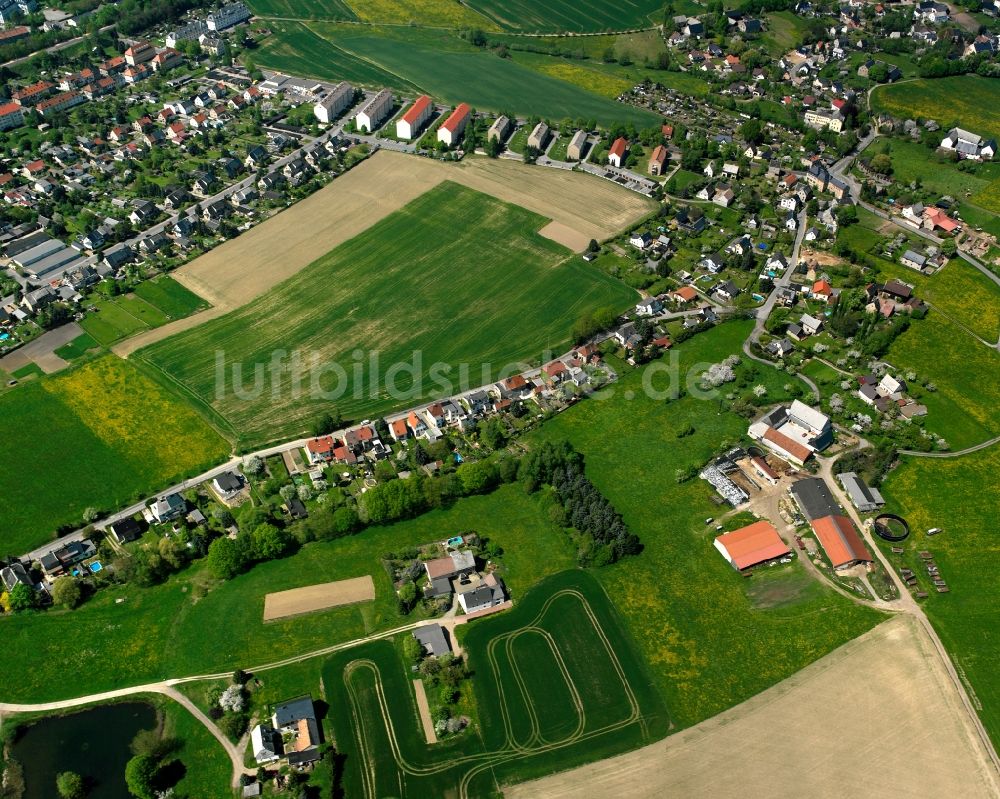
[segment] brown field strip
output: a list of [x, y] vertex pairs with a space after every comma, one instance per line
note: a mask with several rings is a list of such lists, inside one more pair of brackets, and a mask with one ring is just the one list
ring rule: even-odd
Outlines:
[[997, 776], [957, 692], [924, 629], [911, 617], [897, 617], [833, 652], [788, 679], [731, 710], [642, 749], [539, 780], [503, 788], [506, 799], [560, 799], [585, 795], [592, 799], [619, 797], [800, 797], [886, 796], [907, 797], [957, 796], [996, 799], [1000, 794]]
[[245, 305], [340, 245], [447, 179], [525, 208], [552, 220], [542, 233], [575, 251], [583, 250], [591, 238], [606, 239], [645, 216], [654, 206], [653, 202], [607, 181], [579, 173], [530, 166], [507, 160], [473, 158], [454, 164], [382, 150], [307, 198], [172, 272], [173, 278], [212, 304], [212, 308], [139, 334], [115, 345], [112, 349], [120, 357]]
[[348, 604], [374, 600], [375, 596], [374, 584], [371, 576], [367, 575], [362, 577], [354, 578], [267, 594], [265, 598], [263, 619], [265, 622], [308, 613]]

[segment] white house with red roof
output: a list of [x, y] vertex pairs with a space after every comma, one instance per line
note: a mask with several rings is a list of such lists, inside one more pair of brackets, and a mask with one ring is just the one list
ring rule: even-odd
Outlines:
[[467, 124], [471, 116], [471, 107], [465, 102], [459, 104], [446, 120], [438, 129], [437, 134], [437, 139], [449, 146], [453, 146], [459, 142]]
[[627, 155], [629, 145], [626, 139], [622, 137], [618, 137], [612, 144], [609, 151], [608, 160], [609, 164], [617, 168], [621, 168]]
[[433, 111], [433, 104], [431, 98], [427, 95], [421, 95], [396, 122], [396, 134], [399, 139], [410, 140], [415, 138], [430, 117]]

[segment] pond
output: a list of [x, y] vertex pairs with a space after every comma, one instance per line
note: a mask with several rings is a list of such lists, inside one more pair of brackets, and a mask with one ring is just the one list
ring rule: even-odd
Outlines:
[[132, 702], [102, 706], [65, 716], [47, 718], [34, 723], [22, 733], [13, 747], [12, 755], [23, 767], [26, 786], [25, 799], [51, 799], [55, 794], [55, 776], [64, 771], [72, 771], [82, 775], [93, 788], [87, 792], [88, 799], [131, 799], [124, 778], [125, 766], [131, 756], [129, 745], [138, 731], [155, 728], [157, 721], [155, 708], [147, 703]]

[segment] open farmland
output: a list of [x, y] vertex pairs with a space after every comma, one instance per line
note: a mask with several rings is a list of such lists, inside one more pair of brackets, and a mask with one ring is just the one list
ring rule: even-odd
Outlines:
[[[614, 602], [646, 662], [677, 726], [688, 727], [751, 697], [870, 628], [882, 618], [877, 612], [857, 605], [818, 583], [793, 602], [762, 610], [747, 593], [747, 580], [735, 572], [713, 549], [714, 528], [704, 526], [704, 518], [720, 513], [706, 482], [696, 479], [678, 483], [676, 471], [701, 465], [725, 446], [719, 442], [736, 441], [746, 432], [746, 419], [719, 409], [719, 401], [703, 401], [689, 395], [668, 403], [643, 391], [643, 369], [626, 373], [608, 398], [583, 401], [548, 422], [531, 437], [568, 440], [586, 456], [586, 474], [620, 512], [645, 547], [641, 555], [594, 572]], [[703, 369], [738, 351], [751, 323], [730, 321], [679, 346], [679, 376], [685, 380], [696, 363]], [[783, 389], [789, 376], [755, 363], [754, 373], [741, 392], [748, 395], [755, 384], [765, 385], [769, 404], [787, 397]], [[667, 389], [662, 376], [651, 383], [656, 390]], [[695, 432], [680, 439], [678, 433], [690, 425]]]
[[447, 739], [429, 749], [417, 729], [415, 701], [405, 668], [394, 646], [382, 640], [333, 657], [323, 671], [329, 705], [349, 711], [332, 715], [339, 751], [345, 754], [344, 795], [371, 798], [390, 795], [480, 797], [496, 795], [498, 786], [625, 750], [664, 735], [668, 726], [667, 712], [650, 684], [602, 588], [586, 573], [569, 571], [548, 579], [505, 614], [476, 621], [464, 636], [481, 723], [478, 733]]
[[[459, 383], [434, 377], [435, 364], [448, 365], [443, 377], [460, 364], [469, 364], [468, 389], [489, 381], [506, 365], [567, 346], [573, 321], [598, 307], [627, 305], [634, 293], [536, 232], [546, 221], [533, 213], [447, 181], [328, 254], [249, 305], [143, 350], [141, 357], [184, 385], [226, 419], [246, 445], [303, 435], [333, 401], [347, 418], [361, 418], [459, 390]], [[267, 367], [281, 354], [301, 366], [278, 371]], [[228, 367], [222, 384], [216, 379], [220, 353]]]
[[575, 3], [570, 0], [552, 0], [541, 5], [527, 0], [469, 0], [469, 5], [495, 21], [504, 29], [531, 33], [540, 32], [581, 32], [596, 33], [637, 28], [647, 28], [662, 21], [663, 4], [654, 0], [629, 0], [616, 4], [610, 4], [597, 0], [585, 0]]
[[130, 365], [108, 355], [55, 376], [34, 380], [0, 396], [0, 437], [11, 460], [0, 475], [0, 544], [5, 552], [23, 552], [45, 542], [59, 526], [80, 524], [84, 509], [91, 506], [110, 511], [189, 473], [194, 473], [225, 459], [230, 447], [198, 414]]
[[871, 94], [872, 112], [885, 112], [901, 119], [915, 118], [936, 120], [945, 131], [952, 126], [957, 125], [988, 138], [1000, 138], [1000, 86], [996, 80], [973, 75], [966, 75], [932, 79], [920, 79], [877, 87]]
[[414, 91], [413, 85], [398, 75], [394, 75], [337, 47], [328, 40], [318, 35], [304, 23], [293, 21], [267, 21], [272, 34], [261, 41], [260, 47], [254, 53], [254, 60], [259, 66], [298, 75], [338, 81], [346, 80], [356, 84], [389, 87], [402, 91]]
[[487, 16], [477, 12], [464, 3], [457, 3], [452, 0], [346, 0], [351, 6], [357, 18], [367, 23], [412, 24], [441, 28], [478, 28], [486, 30], [495, 30], [499, 27]]
[[[1000, 657], [1000, 608], [996, 601], [996, 576], [1000, 568], [1000, 548], [997, 543], [995, 478], [1000, 468], [1000, 444], [955, 459], [907, 458], [887, 478], [881, 487], [887, 501], [886, 511], [906, 517], [912, 532], [910, 538], [902, 544], [906, 551], [902, 556], [892, 555], [886, 545], [884, 549], [892, 564], [916, 569], [921, 588], [931, 594], [922, 604], [958, 670], [963, 676], [981, 718], [995, 745], [1000, 747], [1000, 674], [995, 667]], [[929, 550], [950, 588], [949, 594], [938, 594], [928, 579], [916, 550]], [[944, 532], [929, 539], [924, 532], [933, 527], [941, 527]]]
[[[254, 55], [259, 66], [330, 80], [346, 79], [370, 85], [386, 85], [404, 89], [410, 84], [440, 100], [451, 103], [466, 102], [478, 109], [540, 116], [556, 120], [564, 118], [592, 118], [603, 124], [632, 122], [639, 127], [658, 124], [658, 115], [620, 103], [474, 47], [454, 38], [444, 40], [422, 31], [405, 28], [372, 28], [319, 22], [306, 25], [291, 23], [274, 27], [274, 33]], [[360, 64], [373, 72], [372, 76], [351, 78]], [[351, 60], [342, 65], [342, 54]]]
[[344, 20], [352, 21], [358, 19], [344, 0], [251, 0], [248, 4], [256, 16], [271, 17], [286, 19]]
[[592, 799], [712, 796], [719, 797], [768, 796], [780, 799], [836, 799], [848, 795], [883, 796], [956, 796], [995, 799], [1000, 795], [995, 773], [932, 643], [914, 618], [900, 617], [886, 622], [862, 637], [838, 649], [778, 685], [720, 715], [645, 748], [541, 780], [504, 788], [507, 799], [567, 799], [584, 795]]
[[339, 606], [375, 600], [374, 584], [370, 575], [361, 577], [311, 585], [284, 591], [268, 593], [265, 597], [263, 619], [267, 621], [304, 614]]
[[[32, 655], [8, 661], [3, 701], [18, 702], [52, 701], [177, 676], [230, 671], [290, 657], [401, 625], [397, 597], [381, 559], [383, 553], [402, 550], [441, 538], [442, 531], [460, 532], [473, 530], [503, 547], [504, 578], [513, 596], [521, 596], [548, 575], [574, 568], [576, 559], [564, 531], [548, 520], [543, 496], [526, 494], [520, 486], [509, 485], [487, 495], [463, 498], [450, 507], [413, 519], [328, 542], [309, 543], [290, 557], [258, 564], [249, 572], [222, 584], [211, 578], [203, 560], [149, 589], [130, 583], [105, 588], [73, 612], [54, 611], [43, 614], [0, 614], [0, 633], [6, 645]], [[287, 618], [265, 623], [262, 617], [267, 593], [303, 587], [316, 582], [349, 579], [360, 574], [372, 574], [375, 585], [375, 601], [313, 612], [307, 619]], [[74, 680], [64, 680], [66, 663], [74, 663]], [[273, 702], [292, 694], [271, 696]]]

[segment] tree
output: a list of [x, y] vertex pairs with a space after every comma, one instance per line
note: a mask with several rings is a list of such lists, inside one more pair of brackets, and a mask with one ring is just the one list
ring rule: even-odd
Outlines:
[[30, 610], [36, 607], [38, 600], [36, 592], [33, 588], [22, 583], [17, 583], [9, 593], [9, 601], [11, 610], [16, 612]]
[[253, 555], [260, 560], [266, 560], [279, 557], [287, 551], [291, 542], [290, 536], [284, 531], [271, 524], [262, 524], [251, 533]]
[[127, 762], [125, 772], [126, 785], [131, 794], [139, 799], [155, 799], [155, 781], [159, 770], [158, 761], [149, 755], [136, 755]]
[[411, 635], [404, 637], [403, 646], [403, 653], [406, 660], [416, 663], [420, 661], [424, 654], [423, 646]]
[[259, 456], [253, 455], [244, 462], [244, 472], [253, 477], [257, 477], [264, 473], [264, 462]]
[[313, 430], [313, 435], [317, 437], [331, 433], [337, 430], [340, 426], [342, 422], [342, 418], [338, 409], [334, 406], [330, 412], [326, 413], [317, 420]]
[[399, 589], [398, 594], [400, 613], [405, 615], [410, 612], [416, 602], [417, 594], [416, 584], [411, 581], [407, 581]]
[[57, 791], [61, 799], [82, 799], [85, 794], [85, 788], [83, 779], [78, 773], [67, 771], [57, 775], [56, 780], [56, 785]]
[[78, 582], [75, 578], [68, 576], [64, 576], [57, 579], [52, 585], [51, 594], [53, 602], [58, 605], [71, 609], [75, 608], [79, 603], [82, 597], [82, 591]]
[[93, 507], [89, 507], [84, 510], [82, 515], [83, 521], [88, 524], [92, 523], [97, 519], [99, 514], [97, 510]]
[[218, 578], [228, 580], [240, 573], [246, 567], [246, 557], [242, 547], [234, 540], [225, 536], [215, 540], [210, 544], [206, 560], [210, 571]]

